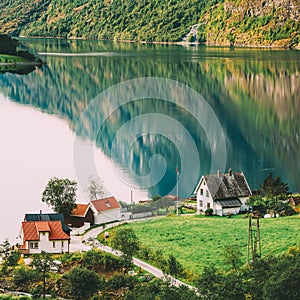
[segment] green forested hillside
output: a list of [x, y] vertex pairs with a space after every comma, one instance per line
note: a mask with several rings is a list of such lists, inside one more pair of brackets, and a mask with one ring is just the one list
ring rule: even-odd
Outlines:
[[300, 9], [299, 0], [235, 0], [151, 0], [34, 0], [2, 0], [0, 4], [0, 32], [16, 35], [37, 36], [55, 36], [72, 38], [127, 40], [154, 42], [179, 42], [189, 33], [192, 26], [197, 24], [197, 34], [190, 35], [188, 39], [217, 45], [243, 45], [266, 46], [297, 47], [300, 42], [300, 27], [299, 23]]

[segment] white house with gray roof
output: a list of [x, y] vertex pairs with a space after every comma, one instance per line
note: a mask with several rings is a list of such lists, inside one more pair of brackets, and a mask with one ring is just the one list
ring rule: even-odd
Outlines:
[[230, 168], [227, 173], [223, 174], [219, 171], [215, 174], [202, 176], [194, 192], [197, 197], [197, 213], [205, 212], [209, 208], [213, 208], [213, 214], [223, 216], [229, 214], [237, 214], [248, 209], [246, 202], [251, 195], [251, 191], [243, 172], [233, 172]]

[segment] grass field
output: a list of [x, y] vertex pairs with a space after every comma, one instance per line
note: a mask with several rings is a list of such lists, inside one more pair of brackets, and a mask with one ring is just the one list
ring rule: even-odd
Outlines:
[[27, 60], [21, 57], [9, 55], [4, 54], [0, 54], [0, 63], [12, 63], [23, 62], [27, 62]]
[[[199, 275], [202, 271], [204, 266], [214, 265], [221, 269], [226, 270], [223, 261], [223, 256], [226, 246], [236, 245], [242, 251], [242, 260], [246, 263], [248, 235], [248, 219], [237, 216], [231, 218], [221, 217], [187, 216], [180, 216], [178, 217], [166, 217], [146, 220], [123, 225], [133, 228], [142, 243], [154, 249], [161, 249], [166, 255], [173, 254], [184, 267]], [[296, 246], [300, 244], [300, 218], [297, 216], [272, 219], [260, 219], [260, 226], [262, 257], [272, 253], [276, 255], [287, 251], [290, 246]]]

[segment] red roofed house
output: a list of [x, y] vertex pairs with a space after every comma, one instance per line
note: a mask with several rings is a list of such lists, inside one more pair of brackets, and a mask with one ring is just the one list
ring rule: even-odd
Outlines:
[[94, 225], [94, 213], [91, 208], [89, 204], [76, 204], [76, 206], [72, 211], [70, 216], [65, 217], [65, 223], [69, 226], [75, 227], [78, 228], [83, 226], [87, 223], [91, 224], [89, 225]]
[[94, 220], [95, 224], [99, 224], [106, 223], [119, 220], [121, 219], [121, 207], [117, 200], [113, 197], [109, 197], [107, 198], [96, 200], [92, 200], [90, 201], [91, 207], [94, 213]]
[[18, 247], [20, 252], [24, 254], [31, 254], [40, 253], [44, 251], [48, 253], [58, 253], [69, 252], [69, 248], [70, 238], [68, 234], [63, 231], [62, 225], [61, 221], [28, 221], [22, 222], [22, 230], [21, 237], [23, 244]]

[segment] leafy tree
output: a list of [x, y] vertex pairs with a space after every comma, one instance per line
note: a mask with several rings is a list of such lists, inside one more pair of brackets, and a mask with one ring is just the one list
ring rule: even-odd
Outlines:
[[19, 43], [16, 39], [14, 39], [7, 35], [1, 34], [0, 35], [0, 53], [2, 54], [6, 54], [15, 55], [17, 51], [18, 50], [16, 50]]
[[61, 179], [54, 177], [48, 183], [42, 195], [42, 201], [48, 205], [53, 207], [54, 211], [58, 213], [63, 213], [65, 217], [70, 214], [72, 210], [76, 207], [76, 195], [77, 183], [68, 179]]
[[240, 249], [236, 246], [232, 246], [232, 245], [226, 247], [223, 255], [224, 257], [224, 263], [231, 266], [236, 271], [242, 265], [241, 254], [242, 256]]
[[15, 266], [16, 266], [20, 258], [20, 253], [13, 250], [12, 247], [9, 242], [7, 238], [1, 245], [0, 243], [0, 254], [2, 258], [2, 272], [6, 275], [8, 271], [8, 267]]
[[219, 294], [219, 286], [222, 281], [222, 277], [219, 273], [218, 275], [216, 268], [212, 266], [213, 267], [209, 267], [205, 266], [201, 275], [196, 281], [196, 287], [198, 290], [201, 296], [200, 298], [203, 299], [215, 300], [220, 299]]
[[108, 282], [108, 285], [111, 289], [116, 290], [121, 289], [119, 288], [127, 287], [131, 289], [134, 288], [135, 282], [136, 281], [134, 277], [128, 276], [128, 275], [126, 276], [122, 274], [115, 274], [111, 276]]
[[123, 267], [128, 267], [131, 263], [133, 255], [139, 250], [139, 242], [138, 238], [132, 229], [130, 228], [122, 227], [124, 228], [117, 228], [114, 235], [112, 239], [112, 246], [117, 249], [123, 252], [121, 257], [123, 262]]
[[105, 256], [102, 252], [95, 250], [89, 250], [91, 251], [87, 251], [84, 255], [84, 266], [89, 269], [94, 268], [94, 269], [98, 266], [96, 265], [105, 264], [106, 257]]
[[266, 197], [266, 204], [267, 208], [273, 211], [273, 216], [276, 217], [276, 213], [278, 212], [279, 208], [279, 202], [286, 199], [286, 195], [287, 195], [289, 189], [288, 187], [288, 183], [286, 183], [282, 182], [279, 176], [278, 176], [274, 178], [273, 177], [271, 172], [269, 175], [260, 186], [262, 194]]
[[89, 195], [90, 200], [96, 200], [100, 198], [103, 198], [104, 194], [103, 185], [102, 181], [98, 178], [90, 177], [89, 183], [90, 182], [88, 189]]
[[26, 287], [31, 284], [35, 282], [39, 276], [38, 275], [36, 271], [31, 268], [22, 266], [18, 268], [16, 268], [13, 272], [13, 278], [14, 284], [18, 287]]
[[91, 271], [83, 267], [77, 266], [69, 271], [66, 276], [69, 290], [70, 294], [73, 299], [89, 299], [92, 295], [96, 293], [98, 289], [104, 287], [104, 280], [101, 281], [95, 271]]
[[156, 195], [152, 197], [152, 201], [156, 201], [161, 199], [162, 197], [160, 195]]
[[172, 255], [173, 254], [169, 255], [167, 263], [168, 263], [167, 269], [167, 273], [173, 276], [178, 275], [180, 275], [182, 273], [183, 269], [182, 265], [178, 262], [176, 258]]
[[51, 255], [50, 254], [43, 251], [42, 250], [41, 254], [35, 256], [33, 260], [32, 265], [42, 277], [43, 283], [43, 288], [42, 295], [43, 293], [43, 298], [45, 298], [46, 290], [46, 279], [48, 276], [51, 269], [52, 268], [56, 265], [55, 264]]

